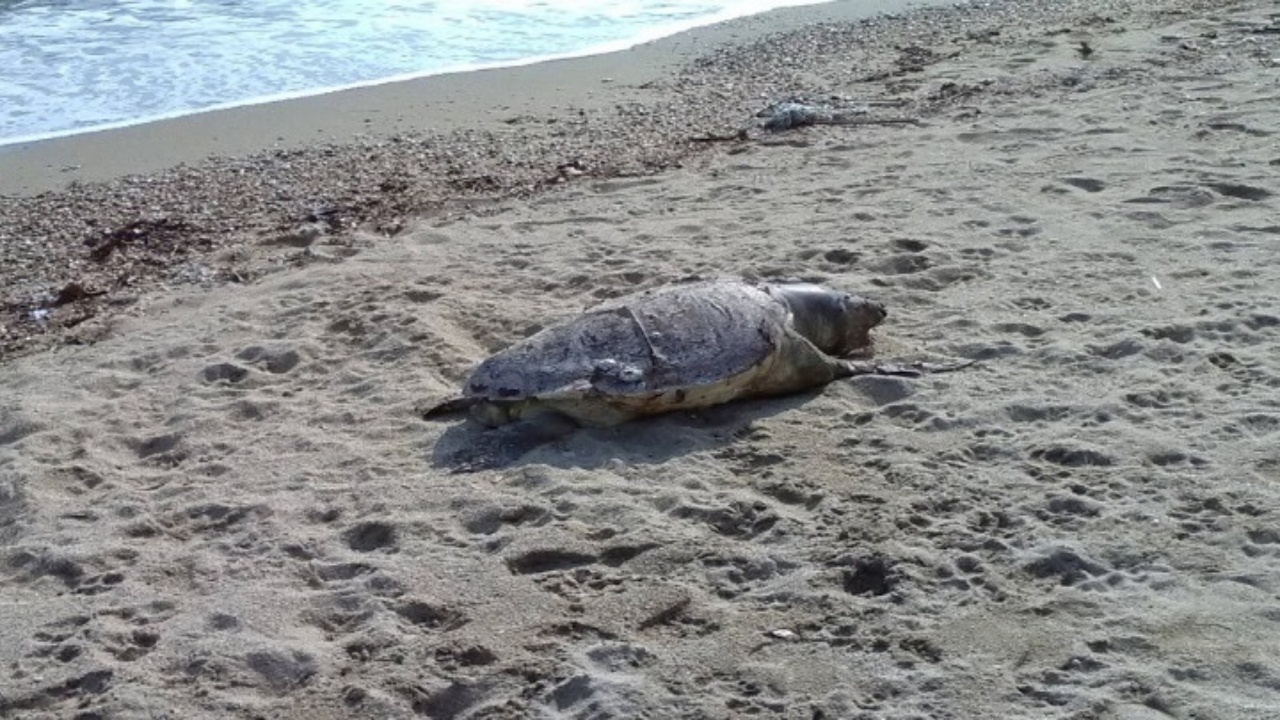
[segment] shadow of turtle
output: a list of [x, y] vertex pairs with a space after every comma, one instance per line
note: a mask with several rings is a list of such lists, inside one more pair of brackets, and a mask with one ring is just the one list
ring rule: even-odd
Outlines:
[[585, 428], [562, 416], [544, 415], [496, 428], [487, 428], [470, 419], [453, 424], [444, 431], [434, 444], [431, 457], [433, 467], [452, 473], [464, 473], [534, 464], [565, 468], [596, 469], [618, 461], [628, 465], [655, 465], [685, 455], [721, 447], [739, 440], [754, 421], [795, 409], [817, 396], [821, 390], [775, 398], [742, 400], [692, 411], [684, 411], [639, 419], [610, 428]]

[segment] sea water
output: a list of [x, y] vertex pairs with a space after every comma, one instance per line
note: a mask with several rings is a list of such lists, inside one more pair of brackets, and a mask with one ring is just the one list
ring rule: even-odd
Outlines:
[[0, 0], [0, 144], [127, 124], [216, 108], [291, 97], [411, 77], [618, 49], [692, 27], [782, 6], [812, 4], [813, 0]]

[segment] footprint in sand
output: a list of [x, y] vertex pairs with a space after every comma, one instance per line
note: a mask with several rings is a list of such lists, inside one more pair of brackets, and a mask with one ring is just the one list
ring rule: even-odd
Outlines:
[[235, 385], [243, 381], [249, 376], [249, 370], [233, 363], [215, 363], [204, 368], [201, 372], [201, 376], [204, 381], [211, 384], [222, 383]]
[[235, 355], [237, 359], [249, 364], [258, 366], [273, 374], [281, 374], [290, 372], [301, 362], [301, 356], [296, 350], [289, 348], [271, 348], [255, 345], [244, 348]]
[[357, 524], [343, 533], [344, 540], [351, 549], [365, 553], [381, 550], [392, 552], [398, 551], [398, 532], [393, 524], [377, 521], [368, 521]]

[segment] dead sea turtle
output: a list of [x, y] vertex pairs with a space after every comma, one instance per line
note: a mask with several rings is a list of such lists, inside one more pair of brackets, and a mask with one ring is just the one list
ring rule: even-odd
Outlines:
[[565, 416], [585, 426], [611, 426], [642, 416], [714, 405], [741, 398], [787, 394], [817, 387], [839, 378], [863, 374], [918, 375], [926, 366], [882, 365], [845, 359], [849, 354], [870, 349], [869, 333], [887, 314], [880, 303], [814, 284], [755, 284], [739, 280], [721, 279], [646, 291], [606, 302], [562, 324], [547, 328], [481, 362], [466, 382], [461, 395], [425, 411], [425, 419], [467, 410], [481, 423], [493, 427], [544, 413]]

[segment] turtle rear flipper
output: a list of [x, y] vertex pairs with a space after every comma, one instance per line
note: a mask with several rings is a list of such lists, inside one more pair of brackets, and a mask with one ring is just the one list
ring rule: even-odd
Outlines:
[[420, 416], [425, 420], [437, 420], [468, 411], [486, 399], [473, 396], [459, 396], [445, 401], [422, 411]]
[[447, 429], [435, 446], [432, 453], [432, 465], [453, 474], [506, 468], [519, 462], [528, 454], [539, 448], [567, 437], [579, 427], [574, 420], [562, 414], [548, 411], [534, 416], [494, 428], [479, 430], [471, 423], [458, 424]]

